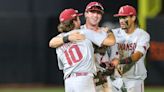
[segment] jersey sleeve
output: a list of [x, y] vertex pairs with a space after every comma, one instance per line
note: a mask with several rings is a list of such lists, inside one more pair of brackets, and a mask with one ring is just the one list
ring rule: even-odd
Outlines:
[[150, 38], [149, 34], [146, 33], [146, 34], [139, 35], [142, 37], [139, 37], [139, 39], [137, 43], [137, 45], [135, 51], [139, 51], [143, 53], [144, 54], [145, 54], [150, 46]]
[[96, 32], [92, 30], [87, 29], [83, 29], [82, 32], [86, 37], [88, 39], [98, 46], [101, 47], [101, 46], [103, 42], [107, 36], [107, 33], [103, 31], [99, 32]]
[[[59, 57], [59, 55], [57, 54], [57, 58], [58, 64], [59, 69], [62, 70], [64, 69], [64, 66], [62, 62]], [[58, 53], [58, 50], [56, 48], [56, 54], [57, 52]]]
[[63, 70], [64, 68], [64, 66], [59, 58], [57, 58], [58, 62], [58, 66], [60, 70]]

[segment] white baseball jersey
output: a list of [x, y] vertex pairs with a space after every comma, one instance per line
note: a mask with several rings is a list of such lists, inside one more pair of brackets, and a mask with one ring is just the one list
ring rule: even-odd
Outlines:
[[[101, 55], [98, 53], [95, 54], [96, 62], [96, 67], [98, 68], [98, 72], [100, 69], [105, 70], [103, 68], [98, 65], [101, 63], [108, 62], [109, 60], [109, 58], [107, 53], [106, 51], [105, 55]], [[86, 25], [82, 25], [81, 28], [82, 29], [87, 29]], [[101, 32], [107, 35], [107, 33], [106, 33], [102, 30], [101, 30], [98, 32], [96, 33], [101, 33]], [[100, 37], [95, 37], [98, 38]], [[89, 29], [88, 31], [90, 31]]]
[[56, 49], [56, 51], [58, 59], [58, 63], [59, 69], [63, 70], [64, 74], [64, 78], [67, 78], [71, 73], [82, 72], [94, 73], [96, 72], [94, 58], [94, 52], [92, 42], [99, 46], [101, 46], [101, 45], [103, 41], [106, 37], [107, 35], [102, 33], [102, 34], [94, 32], [95, 31], [84, 29], [80, 29], [78, 30], [74, 30], [70, 32], [66, 33], [59, 34], [58, 36], [64, 36], [68, 35], [72, 32], [77, 31], [85, 35], [86, 39], [82, 41], [76, 42], [72, 42], [66, 43]]
[[[100, 55], [99, 53], [95, 53], [95, 55], [96, 67], [97, 71], [104, 71], [105, 69], [106, 68], [102, 68], [100, 65], [100, 63], [109, 63], [116, 55], [114, 51], [117, 51], [115, 49], [111, 49], [111, 48], [112, 47], [112, 48], [116, 48], [112, 46], [110, 48], [109, 46], [108, 49], [104, 55]], [[96, 86], [96, 92], [106, 92], [111, 91], [111, 85], [108, 77], [107, 80], [109, 82], [102, 85]], [[98, 33], [108, 35], [105, 31], [101, 30], [101, 27], [99, 32], [95, 32]], [[80, 27], [83, 29], [87, 29], [86, 25], [84, 25]], [[89, 30], [87, 31], [91, 31], [93, 30]], [[98, 35], [97, 38], [99, 39]], [[114, 53], [111, 53], [112, 52]]]
[[150, 38], [149, 34], [143, 30], [139, 28], [136, 28], [134, 32], [133, 33], [128, 35], [125, 31], [120, 28], [117, 28], [112, 30], [114, 34], [116, 39], [116, 43], [118, 47], [118, 52], [120, 56], [120, 59], [123, 59], [128, 57], [132, 54], [137, 51], [139, 51], [144, 54], [143, 55], [142, 58], [141, 58], [132, 66], [131, 67], [128, 71], [124, 73], [122, 77], [135, 79], [139, 79], [143, 80], [147, 77], [147, 73], [144, 63], [145, 56], [147, 52], [148, 47], [149, 49], [149, 44]]
[[[110, 62], [113, 58], [117, 57], [118, 59], [118, 54], [116, 52], [116, 47], [115, 46], [112, 46], [108, 47], [108, 48], [105, 54], [104, 55], [100, 55], [99, 53], [94, 54], [96, 55], [96, 61], [100, 64], [101, 63]], [[101, 33], [105, 35], [108, 35], [105, 31], [101, 30], [98, 32], [95, 33]], [[83, 29], [87, 29], [86, 25], [84, 25], [80, 27]], [[95, 37], [98, 38], [99, 40], [99, 37]], [[100, 29], [102, 28], [101, 26]], [[88, 29], [88, 31], [89, 31], [89, 30]]]

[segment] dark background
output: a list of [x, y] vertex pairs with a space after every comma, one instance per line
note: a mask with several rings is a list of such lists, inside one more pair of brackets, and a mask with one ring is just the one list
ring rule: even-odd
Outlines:
[[[21, 83], [39, 83], [44, 84], [63, 85], [63, 76], [62, 71], [59, 71], [56, 58], [55, 49], [48, 48], [48, 43], [50, 39], [54, 36], [58, 34], [56, 28], [59, 22], [58, 18], [61, 11], [66, 8], [74, 8], [79, 10], [79, 12], [84, 12], [86, 6], [89, 2], [94, 0], [0, 0], [0, 84]], [[146, 85], [164, 85], [164, 61], [154, 61], [150, 59], [149, 54], [146, 63], [148, 71], [148, 77], [145, 81]], [[137, 9], [138, 6], [137, 3], [138, 0], [96, 0], [103, 4], [105, 9], [105, 13], [101, 24], [109, 21], [115, 23], [119, 21], [115, 18], [113, 18], [113, 14], [117, 13], [120, 6], [127, 4], [133, 5]], [[157, 17], [152, 19], [148, 19], [147, 29], [151, 36], [151, 40], [155, 41], [164, 42], [163, 32], [164, 18], [163, 13], [164, 8]], [[84, 23], [84, 17], [81, 17], [82, 23]]]

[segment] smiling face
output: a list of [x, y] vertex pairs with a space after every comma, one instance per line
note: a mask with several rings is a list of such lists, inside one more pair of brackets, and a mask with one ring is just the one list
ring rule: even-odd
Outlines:
[[98, 11], [94, 10], [86, 12], [85, 13], [86, 23], [91, 25], [94, 26], [98, 26], [102, 18], [102, 13]]

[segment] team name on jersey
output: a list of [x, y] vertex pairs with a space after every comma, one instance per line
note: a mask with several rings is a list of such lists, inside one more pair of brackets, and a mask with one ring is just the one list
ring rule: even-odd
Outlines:
[[121, 50], [126, 50], [126, 51], [130, 50], [134, 51], [136, 47], [136, 43], [125, 43], [127, 44], [123, 43], [118, 43], [118, 49]]

